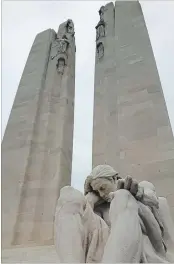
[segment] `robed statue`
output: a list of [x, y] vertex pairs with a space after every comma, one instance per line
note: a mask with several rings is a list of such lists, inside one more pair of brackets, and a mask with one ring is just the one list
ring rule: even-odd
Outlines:
[[173, 254], [174, 252], [174, 228], [167, 201], [165, 197], [157, 197], [154, 185], [152, 183], [145, 181], [139, 183], [129, 175], [123, 180], [113, 168], [108, 165], [99, 165], [93, 169], [91, 173], [86, 179], [84, 187], [84, 194], [70, 186], [67, 186], [61, 189], [60, 196], [58, 200], [55, 217], [55, 244], [58, 255], [59, 261], [63, 263], [154, 263], [161, 263], [174, 262]]

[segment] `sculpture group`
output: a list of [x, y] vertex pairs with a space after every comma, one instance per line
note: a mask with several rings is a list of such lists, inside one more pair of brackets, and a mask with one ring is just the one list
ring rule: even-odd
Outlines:
[[64, 69], [66, 65], [67, 57], [68, 59], [67, 50], [69, 45], [72, 37], [73, 37], [75, 33], [74, 30], [74, 25], [72, 21], [73, 20], [68, 19], [65, 23], [63, 23], [61, 30], [59, 34], [57, 34], [57, 37], [54, 42], [52, 46], [52, 54], [51, 59], [57, 58], [57, 62], [56, 67], [57, 67], [57, 71], [59, 74], [63, 74], [64, 73]]
[[162, 197], [157, 197], [154, 185], [146, 181], [138, 182], [128, 175], [124, 180], [119, 175], [110, 165], [99, 165], [93, 169], [91, 173], [86, 179], [84, 187], [84, 195], [79, 191], [70, 186], [62, 187], [56, 210], [55, 221], [55, 242], [56, 248], [60, 262], [73, 263], [91, 263], [95, 262], [110, 263], [154, 263], [173, 262], [174, 260], [172, 253], [174, 252], [174, 229], [166, 198]]
[[[57, 34], [52, 28], [37, 34], [33, 44], [19, 85], [2, 144], [2, 236], [3, 262], [30, 263], [36, 263], [41, 261], [41, 256], [44, 261], [59, 263], [151, 263], [174, 262], [174, 227], [170, 213], [174, 218], [174, 194], [173, 190], [174, 176], [174, 144], [172, 131], [153, 53], [146, 25], [140, 4], [136, 1], [116, 1], [115, 5], [111, 2], [100, 8], [99, 13], [100, 18], [96, 26], [94, 85], [94, 102], [92, 156], [93, 171], [86, 179], [83, 193], [70, 186], [71, 180], [73, 145], [74, 117], [76, 46], [73, 20], [69, 19], [60, 25]], [[87, 44], [89, 40], [83, 24], [81, 28], [84, 33], [84, 39]], [[152, 180], [153, 184], [147, 181], [137, 182], [133, 177], [140, 180], [145, 179]], [[87, 51], [81, 42], [85, 56], [85, 67]], [[158, 197], [155, 188], [159, 193], [165, 197]], [[111, 166], [119, 168], [119, 174]], [[82, 75], [87, 73], [81, 68]], [[129, 171], [131, 176], [126, 176]]]

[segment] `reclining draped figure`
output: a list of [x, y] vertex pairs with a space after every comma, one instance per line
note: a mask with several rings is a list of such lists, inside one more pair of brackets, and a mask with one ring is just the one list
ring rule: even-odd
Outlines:
[[125, 179], [120, 178], [118, 174], [113, 168], [108, 165], [99, 165], [92, 170], [91, 174], [86, 178], [84, 189], [86, 190], [84, 195], [79, 191], [70, 186], [62, 187], [57, 205], [55, 219], [55, 244], [58, 255], [59, 261], [65, 263], [94, 263], [98, 262], [105, 263], [159, 263], [174, 262], [174, 228], [166, 198], [156, 196], [155, 188], [152, 183], [145, 181], [139, 183], [128, 175]]

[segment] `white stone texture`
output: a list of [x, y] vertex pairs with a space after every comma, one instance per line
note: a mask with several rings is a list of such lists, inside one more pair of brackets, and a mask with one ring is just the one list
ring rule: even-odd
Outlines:
[[[95, 71], [94, 112], [93, 139], [93, 167], [99, 164], [109, 164], [118, 170], [123, 178], [128, 174], [140, 181], [145, 179], [151, 182], [156, 186], [157, 194], [166, 197], [171, 208], [174, 219], [174, 194], [173, 190], [174, 182], [174, 140], [168, 116], [167, 110], [153, 53], [140, 4], [136, 1], [116, 1], [115, 11], [112, 2], [106, 5], [104, 14], [104, 18], [107, 22], [105, 37], [103, 39], [105, 52], [102, 59], [96, 60]], [[107, 29], [110, 29], [108, 33]]]
[[[59, 191], [63, 186], [71, 184], [71, 171], [73, 139], [74, 109], [75, 73], [75, 42], [74, 35], [67, 32], [68, 45], [64, 53], [59, 52], [53, 60], [51, 57], [53, 50], [56, 49], [55, 42], [56, 37], [60, 38], [60, 34], [62, 31], [62, 24], [57, 35], [52, 29], [42, 32], [37, 35], [30, 52], [19, 86], [9, 120], [2, 144], [2, 246], [4, 249], [20, 247], [46, 246], [53, 245], [53, 229], [54, 217], [57, 199], [59, 195]], [[66, 59], [66, 64], [62, 72], [59, 72], [57, 68], [58, 58]], [[65, 21], [64, 26], [68, 24]]]

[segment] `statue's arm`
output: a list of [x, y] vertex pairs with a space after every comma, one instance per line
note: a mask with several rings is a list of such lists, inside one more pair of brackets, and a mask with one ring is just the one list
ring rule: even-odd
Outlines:
[[159, 205], [159, 201], [158, 198], [156, 194], [155, 188], [153, 184], [147, 181], [143, 181], [139, 183], [134, 179], [130, 176], [128, 176], [124, 179], [119, 179], [117, 182], [117, 189], [124, 189], [129, 190], [132, 195], [138, 200], [144, 204], [150, 206], [150, 207], [155, 206], [157, 209]]
[[153, 184], [147, 181], [143, 181], [138, 184], [138, 191], [135, 197], [136, 197], [136, 199], [140, 201], [144, 204], [149, 206], [152, 207], [158, 208], [159, 206], [159, 200], [156, 193], [155, 188]]
[[88, 192], [85, 196], [90, 205], [91, 205], [92, 209], [94, 209], [94, 206], [98, 205], [104, 202], [103, 201], [98, 195], [97, 195], [93, 192]]

